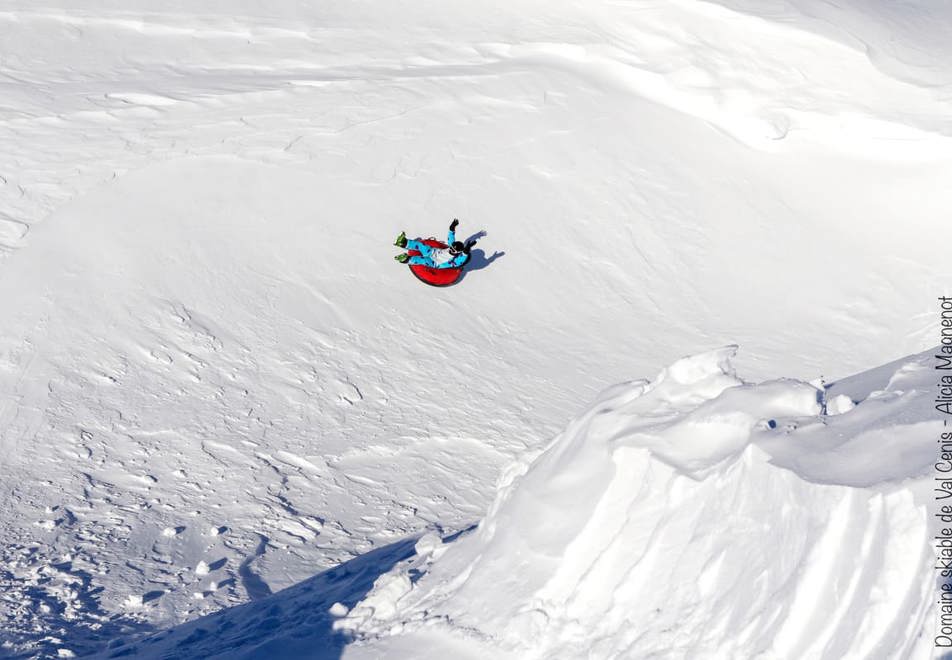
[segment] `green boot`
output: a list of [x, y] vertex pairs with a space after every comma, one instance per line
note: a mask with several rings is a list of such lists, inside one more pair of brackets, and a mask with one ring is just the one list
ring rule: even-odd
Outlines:
[[401, 248], [406, 247], [407, 243], [407, 238], [406, 240], [405, 232], [401, 232], [393, 244]]
[[409, 259], [409, 255], [404, 253], [397, 255], [393, 258], [401, 263], [406, 263]]

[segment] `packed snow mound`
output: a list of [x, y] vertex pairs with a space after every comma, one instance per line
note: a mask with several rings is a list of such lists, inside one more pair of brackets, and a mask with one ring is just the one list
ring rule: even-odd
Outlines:
[[[914, 486], [929, 470], [929, 453], [912, 450], [929, 418], [925, 357], [905, 361], [881, 390], [869, 391], [859, 405], [837, 385], [827, 390], [794, 379], [748, 384], [737, 378], [730, 364], [734, 347], [679, 360], [653, 379], [611, 388], [535, 458], [522, 461], [503, 478], [497, 498], [477, 531], [453, 544], [419, 542], [417, 557], [378, 579], [374, 590], [336, 625], [362, 639], [346, 657], [390, 657], [414, 638], [417, 648], [451, 648], [451, 640], [471, 639], [471, 648], [521, 658], [908, 658], [921, 635], [930, 605], [930, 549], [926, 510]], [[855, 483], [856, 466], [878, 454], [879, 468], [864, 470], [868, 484]], [[827, 398], [836, 399], [837, 414], [830, 414]], [[878, 444], [888, 434], [894, 442]]]

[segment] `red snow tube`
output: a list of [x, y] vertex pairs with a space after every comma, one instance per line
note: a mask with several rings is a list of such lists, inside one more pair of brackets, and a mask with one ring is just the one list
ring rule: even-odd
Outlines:
[[[462, 275], [462, 267], [440, 269], [422, 265], [410, 265], [409, 267], [412, 273], [421, 281], [432, 286], [442, 287], [449, 286], [456, 283]], [[440, 249], [446, 249], [449, 245], [434, 238], [429, 238], [420, 241], [428, 246]], [[411, 250], [406, 253], [412, 257], [420, 254], [417, 250]]]

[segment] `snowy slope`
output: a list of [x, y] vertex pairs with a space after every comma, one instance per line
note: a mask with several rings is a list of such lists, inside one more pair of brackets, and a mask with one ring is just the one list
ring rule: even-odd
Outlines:
[[[942, 7], [844, 4], [819, 18], [813, 5], [676, 2], [511, 3], [355, 2], [316, 6], [251, 1], [24, 3], [0, 0], [0, 574], [0, 644], [15, 658], [87, 653], [269, 594], [358, 561], [359, 585], [340, 592], [350, 608], [419, 534], [451, 535], [483, 519], [504, 466], [542, 448], [606, 386], [722, 344], [740, 343], [737, 367], [748, 379], [840, 377], [933, 345], [933, 298], [952, 278], [935, 232], [950, 208], [952, 118]], [[391, 259], [397, 231], [438, 236], [455, 215], [464, 234], [485, 232], [464, 281], [448, 291], [424, 288]], [[887, 466], [849, 462], [856, 475], [824, 475], [826, 444], [815, 453], [768, 452], [796, 475], [778, 500], [817, 480], [841, 488], [827, 502], [883, 480]], [[906, 57], [922, 24], [933, 36], [919, 58]], [[754, 401], [735, 404], [745, 416], [762, 416]]]
[[[932, 414], [932, 355], [924, 354], [846, 379], [824, 390], [790, 379], [745, 384], [733, 373], [731, 348], [680, 360], [651, 380], [621, 384], [607, 391], [540, 454], [526, 456], [507, 470], [488, 515], [475, 532], [444, 540], [435, 534], [386, 547], [254, 604], [219, 613], [111, 652], [142, 657], [326, 657], [365, 658], [416, 657], [611, 658], [879, 658], [926, 657], [933, 559], [925, 505], [934, 456], [923, 437], [937, 434], [941, 424]], [[845, 411], [833, 415], [834, 402]]]

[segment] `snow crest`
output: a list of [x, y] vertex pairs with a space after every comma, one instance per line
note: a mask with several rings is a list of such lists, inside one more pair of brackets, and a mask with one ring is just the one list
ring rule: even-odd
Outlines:
[[[363, 657], [367, 649], [387, 648], [389, 634], [441, 634], [475, 639], [521, 658], [724, 657], [814, 658], [901, 657], [907, 655], [924, 620], [929, 588], [926, 567], [931, 558], [925, 512], [908, 489], [884, 487], [869, 489], [814, 481], [771, 463], [771, 441], [791, 446], [827, 429], [823, 391], [796, 379], [750, 384], [738, 380], [730, 364], [734, 346], [677, 361], [650, 382], [638, 381], [610, 389], [539, 455], [510, 469], [485, 520], [472, 535], [425, 553], [380, 578], [373, 592], [336, 625], [364, 640], [348, 657]], [[412, 585], [411, 575], [426, 572]]]

